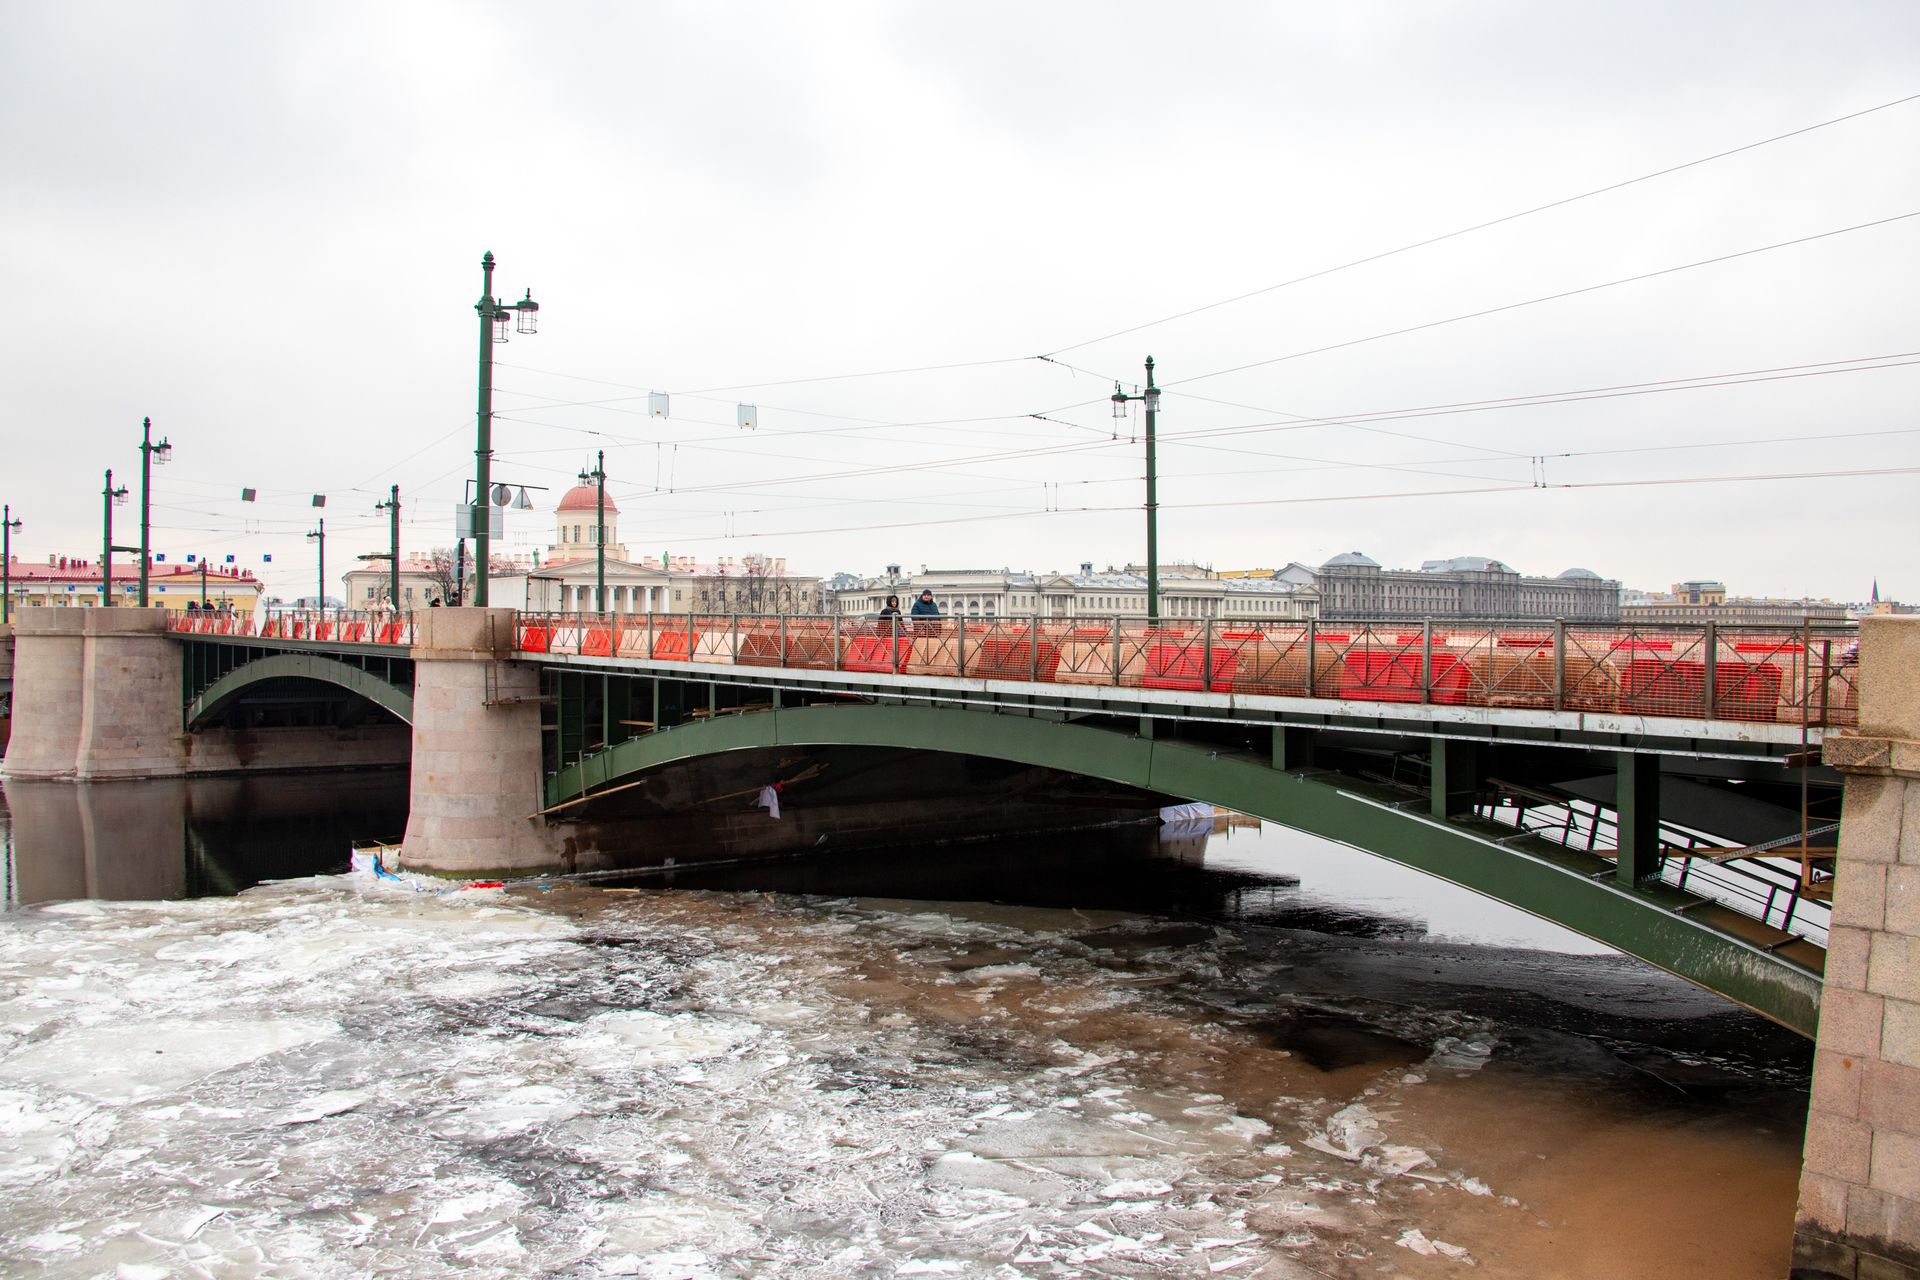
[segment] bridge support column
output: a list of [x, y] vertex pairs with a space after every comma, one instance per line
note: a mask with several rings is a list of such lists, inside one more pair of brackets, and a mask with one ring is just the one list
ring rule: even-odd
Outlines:
[[179, 647], [166, 633], [162, 608], [42, 608], [23, 609], [16, 619], [13, 724], [4, 770], [10, 777], [73, 780], [174, 776], [185, 772], [186, 749], [181, 720], [182, 675]]
[[407, 869], [458, 875], [536, 873], [562, 866], [562, 843], [536, 814], [543, 806], [539, 669], [512, 662], [515, 617], [512, 609], [442, 608], [416, 613], [414, 714], [409, 819], [400, 860]]
[[1300, 728], [1277, 725], [1272, 729], [1272, 767], [1277, 771], [1311, 767], [1314, 763], [1314, 740], [1312, 731]]
[[1873, 617], [1861, 623], [1859, 731], [1827, 738], [1823, 758], [1846, 775], [1833, 904], [1793, 1252], [1795, 1280], [1920, 1280], [1920, 618]]
[[1478, 744], [1434, 736], [1430, 741], [1430, 812], [1435, 819], [1444, 820], [1472, 812], [1479, 788], [1480, 776]]
[[1618, 752], [1616, 758], [1617, 865], [1616, 875], [1620, 884], [1630, 887], [1646, 882], [1658, 876], [1660, 864], [1660, 819], [1659, 796], [1660, 760], [1658, 756], [1639, 752]]

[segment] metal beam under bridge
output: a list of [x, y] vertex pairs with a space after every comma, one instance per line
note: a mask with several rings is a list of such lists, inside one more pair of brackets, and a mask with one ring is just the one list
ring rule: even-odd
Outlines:
[[1407, 801], [1404, 793], [1324, 770], [1276, 768], [1277, 751], [1257, 754], [1055, 720], [931, 706], [845, 703], [841, 705], [771, 709], [698, 721], [630, 739], [564, 767], [548, 780], [548, 804], [561, 805], [664, 765], [722, 752], [779, 747], [864, 746], [969, 754], [1051, 768], [1241, 811], [1412, 867], [1574, 930], [1705, 987], [1811, 1037], [1816, 1029], [1821, 987], [1818, 947], [1798, 943], [1801, 959], [1725, 926], [1706, 899], [1657, 882], [1630, 882], [1617, 875], [1614, 862], [1471, 817], [1435, 817], [1426, 799]]

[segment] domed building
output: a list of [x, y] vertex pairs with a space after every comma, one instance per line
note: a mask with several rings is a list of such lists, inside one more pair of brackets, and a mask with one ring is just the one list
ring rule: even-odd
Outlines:
[[[579, 484], [565, 492], [556, 504], [554, 534], [541, 563], [524, 574], [493, 578], [489, 587], [497, 602], [535, 612], [637, 614], [705, 613], [732, 614], [812, 613], [820, 606], [818, 579], [788, 575], [784, 558], [750, 555], [704, 564], [687, 555], [662, 554], [635, 561], [618, 535], [620, 507], [609, 493], [602, 508], [600, 490], [593, 484]], [[600, 603], [604, 527], [604, 607]]]
[[[600, 506], [600, 493], [595, 485], [579, 483], [562, 496], [555, 510], [556, 527], [554, 540], [546, 552], [549, 562], [595, 557], [598, 549]], [[604, 514], [608, 562], [628, 560], [626, 548], [617, 538], [619, 507], [610, 495], [605, 498]]]

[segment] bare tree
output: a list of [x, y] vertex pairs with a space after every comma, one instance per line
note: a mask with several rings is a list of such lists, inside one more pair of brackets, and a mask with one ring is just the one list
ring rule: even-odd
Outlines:
[[809, 588], [811, 580], [774, 572], [775, 563], [766, 556], [750, 555], [743, 558], [738, 572], [706, 575], [695, 580], [692, 598], [695, 612], [764, 616], [799, 613], [818, 604]]
[[459, 582], [456, 574], [457, 564], [455, 552], [452, 548], [438, 547], [429, 552], [429, 567], [426, 574], [432, 590], [443, 604], [453, 604], [459, 596]]

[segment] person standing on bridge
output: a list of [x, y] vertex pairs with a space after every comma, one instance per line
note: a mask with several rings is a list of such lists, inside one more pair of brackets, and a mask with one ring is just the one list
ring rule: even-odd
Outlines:
[[886, 597], [885, 603], [878, 615], [882, 619], [899, 617], [901, 613], [899, 606], [899, 597], [895, 595], [890, 595]]
[[921, 592], [918, 598], [911, 607], [911, 616], [917, 618], [940, 617], [940, 611], [929, 588]]

